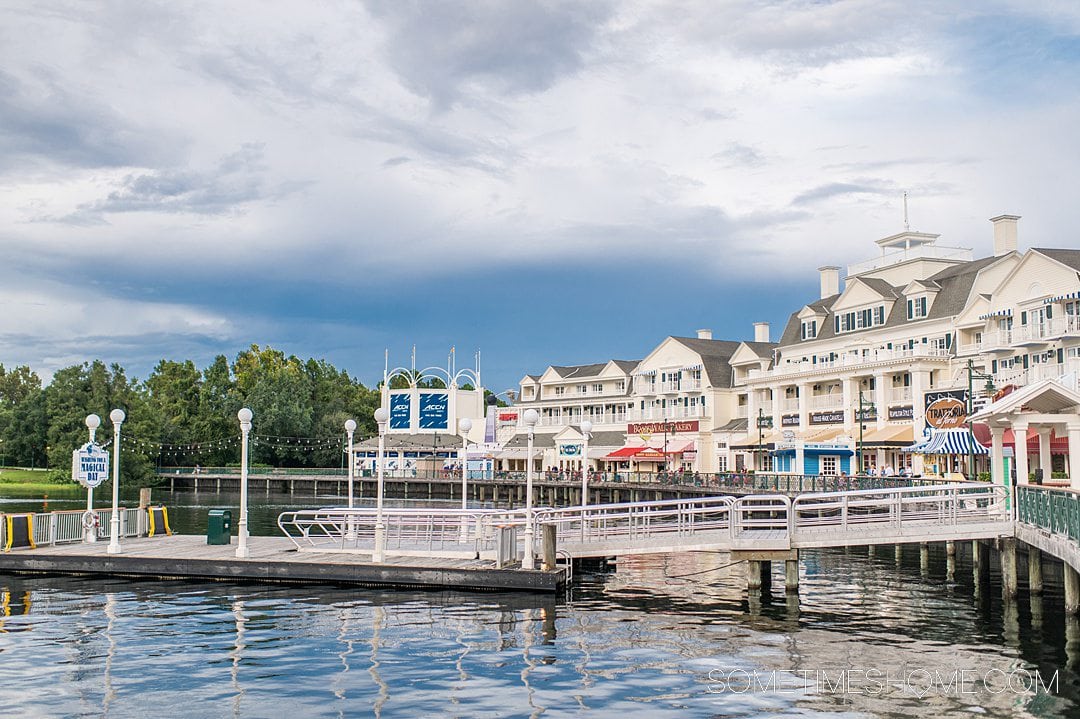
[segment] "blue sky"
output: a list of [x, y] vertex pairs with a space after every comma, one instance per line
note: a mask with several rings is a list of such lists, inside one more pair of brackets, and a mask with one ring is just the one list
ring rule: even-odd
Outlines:
[[6, 3], [0, 10], [0, 237], [6, 264], [0, 291], [0, 363], [29, 364], [45, 376], [69, 364], [100, 357], [144, 378], [159, 358], [209, 360], [256, 343], [329, 360], [371, 384], [380, 377], [384, 348], [403, 363], [415, 343], [422, 364], [442, 364], [452, 345], [464, 363], [480, 348], [487, 385], [501, 390], [548, 365], [642, 357], [665, 336], [710, 327], [719, 339], [751, 339], [753, 321], [771, 321], [776, 338], [789, 312], [817, 294], [816, 266], [869, 259], [876, 239], [902, 230], [901, 193], [909, 191], [912, 229], [943, 234], [941, 243], [990, 253], [992, 215], [1021, 214], [1020, 246], [1078, 246], [1073, 181], [1080, 163], [1080, 8], [1068, 3], [986, 2], [576, 2], [72, 3], [38, 1]]

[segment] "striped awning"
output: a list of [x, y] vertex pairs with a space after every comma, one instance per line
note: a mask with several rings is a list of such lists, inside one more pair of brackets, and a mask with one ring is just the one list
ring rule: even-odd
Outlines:
[[649, 370], [638, 371], [634, 373], [637, 376], [654, 376], [657, 374], [657, 370], [653, 369]]
[[1007, 317], [1012, 316], [1013, 312], [1011, 308], [999, 310], [981, 315], [980, 314], [979, 319], [983, 320], [998, 317]]
[[1074, 292], [1049, 298], [1044, 300], [1044, 304], [1049, 304], [1057, 302], [1075, 299], [1080, 298], [1080, 291], [1076, 291]]
[[972, 437], [966, 428], [956, 428], [952, 429], [934, 430], [926, 440], [902, 449], [901, 452], [923, 454], [943, 454], [962, 455], [977, 454], [984, 455], [989, 454], [989, 450]]
[[699, 370], [703, 369], [703, 365], [700, 363], [696, 363], [698, 364], [686, 365], [681, 368], [682, 371], [690, 371]]

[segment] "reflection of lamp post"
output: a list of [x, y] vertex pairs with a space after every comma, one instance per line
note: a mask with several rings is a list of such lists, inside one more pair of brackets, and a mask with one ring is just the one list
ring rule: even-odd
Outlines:
[[[97, 428], [100, 426], [101, 420], [99, 416], [95, 414], [90, 414], [85, 419], [85, 424], [89, 431], [89, 444], [94, 446]], [[92, 543], [96, 542], [96, 523], [89, 520], [84, 520], [84, 542], [88, 543]], [[87, 518], [93, 518], [93, 487], [88, 486], [87, 491]]]
[[241, 498], [240, 517], [238, 525], [238, 546], [235, 552], [236, 558], [248, 558], [250, 554], [248, 547], [248, 468], [249, 436], [252, 426], [253, 412], [247, 407], [238, 410], [237, 416], [240, 423], [242, 433], [241, 454]]
[[580, 423], [580, 428], [583, 438], [582, 479], [582, 488], [581, 505], [585, 507], [588, 503], [588, 477], [589, 467], [588, 465], [589, 443], [593, 426], [591, 421], [585, 420]]
[[[988, 396], [992, 397], [996, 389], [993, 383], [993, 375], [975, 372], [972, 359], [968, 359], [966, 368], [968, 376], [968, 405], [967, 409], [968, 415], [969, 443], [969, 472], [971, 481], [978, 478], [975, 469], [975, 441], [971, 417], [973, 413], [973, 380], [977, 378], [986, 380], [985, 390]], [[1015, 448], [1017, 452], [1022, 451], [1027, 452], [1026, 444], [1022, 450], [1019, 446]]]
[[[347, 456], [348, 460], [348, 499], [347, 506], [351, 511], [354, 506], [354, 456], [353, 451], [354, 434], [357, 424], [354, 420], [350, 418], [343, 424], [347, 434], [348, 444]], [[348, 525], [345, 539], [352, 541], [356, 539], [355, 526], [355, 520], [352, 512], [349, 512]]]
[[533, 501], [533, 459], [534, 429], [539, 417], [535, 409], [529, 409], [524, 412], [523, 419], [527, 429], [527, 466], [526, 477], [527, 481], [526, 512], [526, 526], [524, 534], [525, 551], [522, 562], [522, 569], [531, 570], [535, 568], [535, 559], [533, 551], [533, 541], [534, 533], [532, 507]]
[[387, 409], [380, 406], [374, 413], [374, 417], [378, 425], [379, 436], [377, 458], [377, 509], [375, 529], [375, 544], [372, 558], [374, 562], [383, 562], [385, 555], [385, 527], [383, 521], [384, 468], [385, 435], [389, 418], [389, 413]]
[[120, 442], [121, 426], [126, 417], [125, 411], [118, 408], [111, 411], [110, 416], [114, 429], [113, 483], [112, 492], [112, 514], [110, 524], [110, 543], [107, 549], [108, 554], [117, 554], [122, 552], [119, 539], [120, 531], [120, 523], [118, 499], [120, 452]]

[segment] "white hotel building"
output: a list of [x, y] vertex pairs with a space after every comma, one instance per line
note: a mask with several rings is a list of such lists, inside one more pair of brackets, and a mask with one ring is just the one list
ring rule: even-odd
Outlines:
[[[541, 414], [535, 445], [542, 451], [537, 468], [580, 468], [581, 420], [587, 417], [594, 425], [588, 460], [592, 469], [686, 469], [708, 472], [747, 468], [804, 474], [849, 473], [856, 469], [853, 458], [861, 447], [865, 464], [879, 468], [909, 466], [916, 472], [961, 470], [959, 458], [949, 467], [922, 467], [922, 456], [898, 451], [923, 438], [929, 401], [951, 394], [965, 403], [972, 361], [975, 404], [985, 401], [983, 374], [991, 376], [998, 391], [1051, 377], [1062, 378], [1075, 389], [1080, 369], [1080, 249], [1017, 249], [1017, 216], [993, 217], [993, 255], [975, 260], [970, 249], [938, 245], [938, 235], [908, 231], [877, 241], [879, 256], [848, 267], [842, 284], [839, 267], [820, 267], [820, 295], [792, 313], [778, 343], [770, 343], [768, 324], [755, 324], [755, 342], [713, 340], [706, 330], [694, 338], [668, 337], [642, 361], [548, 368], [543, 374], [522, 379], [516, 427], [509, 427], [505, 467], [524, 467], [514, 453], [525, 446], [519, 413], [530, 406]], [[1067, 439], [1040, 435], [1028, 442], [1028, 451], [1037, 455], [1029, 466], [1062, 471]]]

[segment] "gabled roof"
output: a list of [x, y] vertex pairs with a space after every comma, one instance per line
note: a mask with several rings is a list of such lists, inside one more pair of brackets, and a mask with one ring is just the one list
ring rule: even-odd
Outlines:
[[1080, 250], [1070, 249], [1036, 248], [1032, 248], [1032, 250], [1069, 267], [1080, 272]]
[[741, 342], [730, 360], [732, 364], [754, 363], [763, 360], [772, 360], [774, 350], [777, 346], [777, 343], [761, 342]]
[[861, 282], [875, 291], [884, 298], [889, 298], [894, 299], [901, 294], [900, 290], [881, 278], [858, 277], [860, 278], [853, 278], [852, 282], [857, 281]]
[[640, 360], [612, 360], [613, 363], [628, 374], [632, 373], [635, 368], [640, 364]]
[[1047, 379], [1012, 392], [985, 407], [971, 417], [971, 421], [988, 421], [1005, 419], [1012, 420], [1022, 420], [1023, 413], [1016, 414], [1023, 408], [1038, 413], [1056, 413], [1075, 408], [1080, 405], [1080, 394], [1055, 379]]
[[598, 376], [607, 365], [607, 362], [573, 366], [552, 366], [551, 369], [555, 371], [559, 376], [565, 379], [578, 378], [586, 378]]
[[695, 338], [679, 337], [673, 336], [669, 339], [676, 341], [695, 352], [701, 357], [703, 366], [711, 386], [726, 388], [732, 385], [732, 369], [730, 363], [730, 359], [741, 343], [737, 341], [723, 340], [707, 340]]

